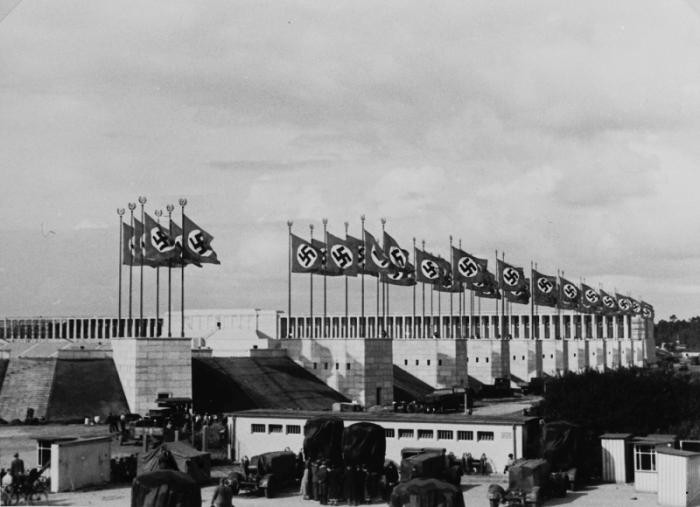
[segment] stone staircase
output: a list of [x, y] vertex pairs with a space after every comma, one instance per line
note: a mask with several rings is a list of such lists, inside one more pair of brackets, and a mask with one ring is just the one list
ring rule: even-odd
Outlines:
[[10, 358], [4, 380], [0, 389], [0, 417], [9, 422], [15, 419], [25, 420], [27, 408], [34, 408], [34, 417], [42, 417], [46, 415], [56, 364], [56, 358]]

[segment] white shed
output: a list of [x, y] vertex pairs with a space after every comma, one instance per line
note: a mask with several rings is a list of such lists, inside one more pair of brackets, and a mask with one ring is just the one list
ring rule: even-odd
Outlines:
[[632, 470], [632, 447], [630, 443], [633, 434], [625, 433], [609, 433], [601, 435], [602, 461], [602, 478], [604, 482], [611, 482], [622, 484], [632, 481], [633, 477]]
[[700, 453], [670, 448], [657, 447], [658, 494], [658, 503], [663, 506], [684, 507], [697, 504], [700, 499]]
[[634, 453], [634, 476], [635, 490], [641, 492], [658, 492], [657, 452], [657, 448], [673, 448], [676, 442], [676, 436], [672, 435], [647, 435], [647, 436], [634, 439], [633, 443]]

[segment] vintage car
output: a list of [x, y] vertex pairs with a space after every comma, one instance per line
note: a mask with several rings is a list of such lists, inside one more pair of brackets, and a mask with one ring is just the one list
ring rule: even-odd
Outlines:
[[[511, 506], [519, 505], [526, 506], [540, 507], [546, 499], [566, 496], [566, 476], [559, 474], [552, 474], [550, 465], [545, 459], [528, 459], [516, 461], [509, 469], [509, 486], [502, 501]], [[490, 495], [489, 500], [493, 500]]]
[[443, 448], [437, 451], [433, 450], [411, 455], [402, 459], [400, 469], [400, 482], [406, 482], [418, 478], [432, 478], [447, 482], [454, 485], [459, 485], [461, 480], [462, 470], [458, 463], [454, 462], [445, 454]]
[[263, 493], [267, 498], [271, 498], [280, 491], [294, 486], [298, 486], [300, 478], [296, 455], [290, 451], [274, 451], [251, 457], [250, 464], [240, 463], [235, 463], [229, 477], [234, 494], [238, 494], [242, 490], [255, 493]]

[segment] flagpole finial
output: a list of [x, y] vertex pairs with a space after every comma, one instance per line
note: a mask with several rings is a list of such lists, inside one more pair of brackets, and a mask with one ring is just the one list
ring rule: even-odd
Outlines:
[[136, 206], [136, 204], [131, 202], [129, 204], [128, 202], [128, 207], [130, 211], [131, 211], [135, 210]]
[[117, 213], [119, 216], [123, 216], [125, 213], [125, 209], [123, 208], [117, 208]]
[[185, 198], [180, 198], [178, 201], [180, 206], [183, 207], [185, 207], [187, 204], [187, 199]]
[[170, 204], [166, 205], [166, 210], [168, 211], [169, 215], [173, 212], [174, 208], [175, 208], [174, 205]]
[[144, 196], [140, 196], [138, 197], [138, 201], [142, 206], [147, 202], [147, 198]]
[[349, 222], [347, 221], [345, 221], [344, 223], [345, 229], [345, 230], [346, 236], [348, 231], [349, 226]]
[[163, 215], [163, 211], [160, 209], [156, 210], [155, 210], [154, 214], [159, 218]]
[[361, 218], [360, 216], [362, 222], [364, 222], [366, 217], [365, 218], [365, 214], [361, 214]]
[[388, 220], [384, 217], [381, 217], [380, 222], [381, 220], [382, 225], [385, 225], [387, 221]]
[[450, 244], [452, 244], [453, 238], [453, 237], [450, 233], [449, 238]]
[[323, 218], [322, 221], [322, 222], [325, 228], [326, 225], [327, 227], [328, 220], [327, 218]]
[[290, 229], [292, 227], [293, 223], [293, 221], [291, 220], [287, 220], [287, 225]]
[[310, 231], [313, 232], [314, 226], [313, 224], [309, 224]]

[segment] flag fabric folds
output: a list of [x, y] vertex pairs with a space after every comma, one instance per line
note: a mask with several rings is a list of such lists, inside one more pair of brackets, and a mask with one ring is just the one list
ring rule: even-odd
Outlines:
[[390, 236], [386, 231], [383, 235], [384, 254], [395, 269], [402, 270], [409, 268], [409, 255], [408, 251], [400, 247], [394, 238]]
[[415, 273], [411, 270], [391, 270], [387, 271], [382, 271], [380, 275], [380, 281], [391, 285], [406, 286], [412, 286], [416, 284]]
[[334, 270], [339, 270], [342, 274], [350, 276], [356, 276], [357, 272], [357, 254], [347, 240], [342, 239], [327, 232], [326, 244], [328, 251], [328, 258], [329, 266]]
[[293, 234], [292, 235], [292, 272], [297, 273], [313, 273], [318, 272], [321, 268], [322, 258], [323, 254], [309, 242]]
[[388, 271], [392, 266], [381, 247], [373, 235], [366, 231], [365, 232], [365, 249], [365, 274], [377, 277], [380, 272]]
[[502, 260], [498, 259], [498, 276], [499, 288], [505, 291], [517, 291], [521, 289], [526, 285], [524, 272], [522, 268], [511, 265]]
[[416, 267], [416, 281], [426, 283], [436, 283], [440, 278], [440, 274], [441, 270], [440, 265], [440, 260], [438, 257], [424, 251], [416, 249], [415, 257]]
[[636, 315], [640, 315], [642, 314], [642, 310], [641, 303], [638, 301], [632, 298], [627, 298], [630, 300], [632, 307], [632, 314]]
[[316, 274], [328, 276], [340, 276], [344, 273], [333, 263], [329, 261], [328, 249], [327, 245], [322, 241], [316, 239], [312, 239], [312, 244], [317, 250], [321, 252], [321, 266], [320, 270], [316, 271]]
[[220, 264], [216, 252], [212, 249], [211, 244], [214, 237], [195, 223], [185, 215], [183, 215], [183, 229], [186, 234], [185, 248], [189, 253], [197, 262], [202, 263]]
[[123, 222], [122, 227], [122, 264], [127, 266], [132, 265], [137, 265], [134, 261], [134, 229], [130, 226]]
[[167, 266], [172, 260], [181, 255], [180, 250], [170, 236], [168, 231], [151, 217], [145, 213], [145, 248], [146, 258], [155, 262], [160, 266]]
[[560, 309], [577, 309], [579, 305], [581, 292], [579, 288], [572, 282], [560, 276], [559, 291], [559, 298], [558, 304]]
[[597, 291], [588, 285], [581, 283], [580, 311], [587, 313], [597, 313], [602, 310], [602, 303], [600, 295]]
[[620, 313], [624, 315], [632, 315], [632, 304], [631, 299], [627, 297], [616, 293], [615, 296], [618, 308]]
[[476, 257], [460, 249], [452, 246], [453, 264], [453, 276], [455, 280], [465, 282], [467, 288], [472, 289], [474, 284], [485, 278], [484, 274], [487, 270], [487, 260]]
[[158, 261], [154, 260], [145, 255], [146, 249], [146, 234], [145, 229], [142, 223], [134, 218], [133, 238], [130, 244], [132, 251], [132, 259], [135, 265], [141, 265], [142, 261], [144, 266], [154, 267], [158, 267], [162, 265], [168, 265]]
[[545, 275], [535, 270], [532, 270], [534, 296], [534, 303], [540, 306], [557, 307], [558, 293], [557, 278], [554, 276]]
[[505, 291], [504, 294], [506, 300], [510, 302], [521, 304], [529, 304], [531, 295], [529, 286], [530, 284], [530, 280], [526, 278], [526, 283], [524, 287], [516, 291]]
[[498, 289], [498, 285], [495, 276], [491, 272], [485, 271], [482, 280], [474, 283], [474, 287], [473, 289], [476, 295], [481, 298], [500, 299], [501, 295]]
[[654, 319], [654, 311], [653, 306], [643, 301], [639, 304], [641, 304], [642, 316], [647, 319]]
[[[360, 274], [364, 272], [366, 262], [365, 255], [365, 245], [363, 240], [347, 235], [346, 238], [346, 243], [351, 250], [355, 258], [355, 274]], [[355, 276], [348, 272], [347, 274], [350, 276]]]

